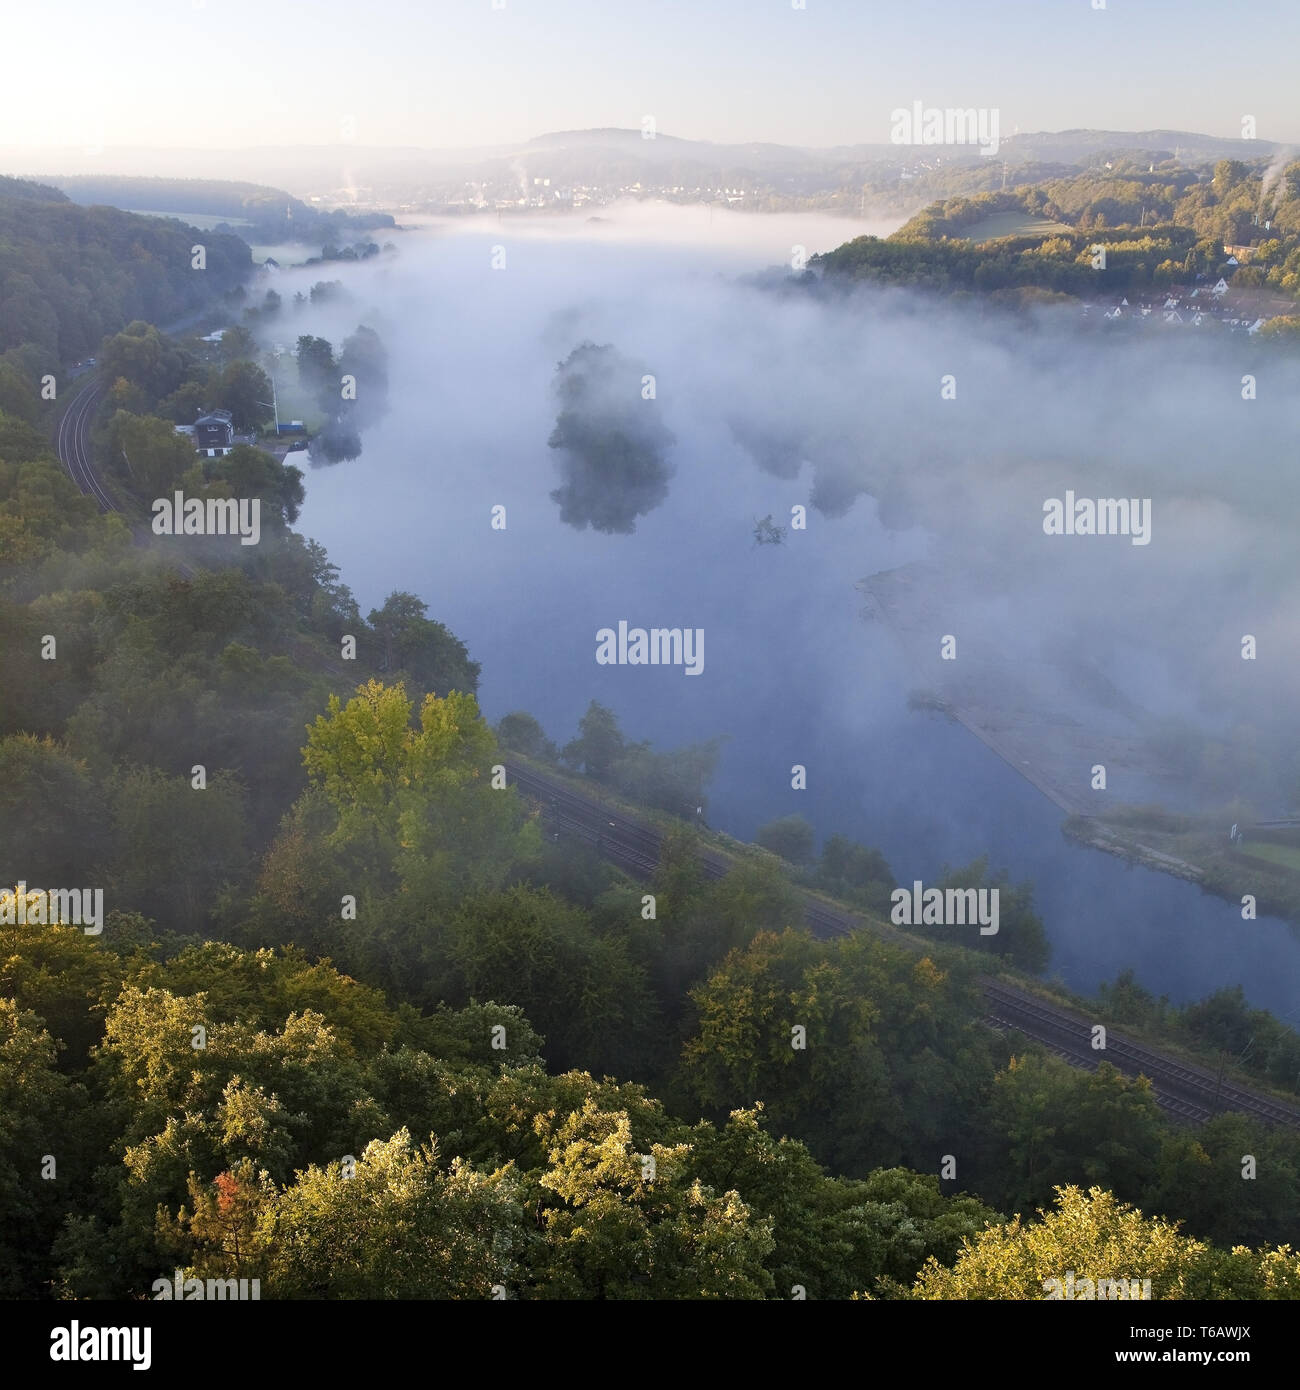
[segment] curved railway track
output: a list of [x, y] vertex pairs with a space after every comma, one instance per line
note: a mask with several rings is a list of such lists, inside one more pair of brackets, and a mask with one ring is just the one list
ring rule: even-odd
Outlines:
[[[1097, 1022], [993, 977], [980, 978], [985, 1004], [984, 1022], [1002, 1032], [1015, 1031], [1039, 1043], [1074, 1066], [1095, 1070], [1105, 1060], [1130, 1076], [1144, 1075], [1151, 1081], [1157, 1100], [1171, 1116], [1196, 1125], [1225, 1110], [1237, 1111], [1272, 1124], [1300, 1128], [1300, 1109], [1223, 1081], [1211, 1071], [1159, 1052], [1106, 1027], [1106, 1048], [1094, 1051], [1091, 1032]], [[660, 832], [516, 763], [506, 762], [507, 779], [538, 806], [555, 834], [569, 835], [592, 844], [597, 851], [635, 876], [649, 877], [658, 866], [662, 840]], [[842, 935], [863, 925], [863, 920], [847, 912], [836, 912], [817, 900], [804, 896], [805, 919], [813, 934], [825, 938]], [[700, 853], [701, 866], [710, 878], [720, 878], [732, 867], [725, 857], [705, 850]]]
[[[95, 472], [90, 432], [104, 394], [104, 387], [92, 377], [70, 401], [58, 421], [53, 442], [58, 456], [68, 475], [83, 495], [93, 496], [103, 513], [114, 512], [123, 514]], [[141, 527], [131, 527], [136, 544], [148, 544], [150, 538], [147, 530]], [[175, 568], [187, 579], [194, 579], [195, 571], [190, 565], [174, 559]]]
[[104, 392], [104, 387], [92, 378], [73, 398], [60, 417], [54, 441], [57, 453], [70, 478], [82, 493], [94, 497], [103, 513], [119, 510], [94, 473], [90, 441], [90, 429]]

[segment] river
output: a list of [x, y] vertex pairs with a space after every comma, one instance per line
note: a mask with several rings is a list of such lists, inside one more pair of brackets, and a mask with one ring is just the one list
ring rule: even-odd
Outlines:
[[[392, 358], [390, 415], [368, 432], [360, 460], [310, 472], [300, 530], [322, 542], [367, 611], [396, 587], [418, 593], [482, 663], [480, 702], [490, 719], [525, 708], [562, 744], [592, 698], [614, 708], [626, 735], [664, 747], [727, 735], [710, 800], [710, 823], [744, 839], [773, 817], [801, 812], [822, 836], [837, 832], [881, 849], [905, 884], [985, 854], [1016, 881], [1030, 880], [1053, 947], [1048, 973], [1085, 994], [1130, 967], [1146, 987], [1181, 1002], [1238, 983], [1252, 1002], [1297, 1022], [1300, 941], [1282, 920], [1241, 921], [1239, 909], [1188, 884], [1067, 841], [1060, 811], [973, 736], [940, 718], [907, 710], [908, 667], [890, 631], [864, 618], [857, 580], [928, 554], [924, 532], [887, 530], [867, 496], [832, 521], [809, 509], [808, 526], [777, 545], [756, 545], [753, 525], [767, 514], [788, 525], [792, 506], [808, 501], [809, 477], [779, 478], [759, 469], [730, 434], [726, 401], [702, 401], [673, 370], [682, 314], [737, 257], [732, 250], [531, 241], [495, 230], [439, 240], [432, 256], [407, 255], [353, 283], [359, 298], [369, 297]], [[549, 390], [556, 363], [587, 336], [654, 362], [665, 416], [677, 436], [668, 498], [624, 536], [565, 527], [548, 492], [557, 485], [554, 454], [545, 445], [557, 411]], [[622, 621], [634, 625], [703, 628], [705, 667], [698, 677], [673, 667], [597, 666], [596, 631]], [[629, 257], [664, 293], [629, 304], [625, 290]], [[508, 241], [513, 274], [482, 276], [489, 247]], [[792, 765], [807, 767], [807, 790], [791, 790]], [[507, 508], [506, 530], [489, 528], [491, 506]], [[790, 232], [773, 232], [760, 265]], [[309, 331], [347, 331], [324, 318]], [[702, 312], [725, 317], [725, 302]]]

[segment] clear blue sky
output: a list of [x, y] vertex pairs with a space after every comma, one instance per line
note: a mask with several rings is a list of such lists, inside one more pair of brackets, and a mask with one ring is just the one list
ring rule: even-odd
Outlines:
[[507, 0], [499, 11], [486, 0], [68, 0], [56, 7], [12, 4], [4, 17], [5, 81], [0, 90], [0, 147], [104, 144], [218, 148], [272, 144], [334, 144], [349, 116], [359, 145], [457, 146], [516, 142], [552, 129], [637, 125], [653, 113], [660, 132], [695, 138], [816, 145], [888, 141], [890, 110], [919, 100], [929, 106], [998, 107], [1002, 132], [1093, 126], [1117, 129], [1176, 128], [1237, 137], [1243, 114], [1255, 115], [1260, 138], [1300, 143], [1296, 66], [1300, 45], [1300, 0], [1108, 0], [1101, 11], [1089, 0], [808, 0], [800, 11], [787, 0]]

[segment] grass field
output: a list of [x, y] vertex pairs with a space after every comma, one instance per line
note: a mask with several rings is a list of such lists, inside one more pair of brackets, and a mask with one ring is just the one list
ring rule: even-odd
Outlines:
[[319, 255], [322, 243], [284, 243], [266, 244], [249, 242], [255, 262], [261, 263], [269, 257], [274, 258], [281, 268], [289, 268], [302, 262], [310, 255]]
[[1006, 237], [1036, 235], [1046, 237], [1053, 234], [1073, 231], [1070, 227], [1059, 222], [1051, 221], [1022, 212], [1003, 212], [989, 215], [966, 228], [965, 237], [968, 241], [977, 242]]
[[137, 215], [170, 218], [178, 220], [202, 230], [209, 230], [224, 222], [233, 227], [252, 226], [251, 222], [244, 219], [183, 212], [130, 209], [129, 211]]
[[1254, 858], [1263, 860], [1300, 874], [1300, 847], [1269, 843], [1248, 841], [1241, 849], [1242, 853]]

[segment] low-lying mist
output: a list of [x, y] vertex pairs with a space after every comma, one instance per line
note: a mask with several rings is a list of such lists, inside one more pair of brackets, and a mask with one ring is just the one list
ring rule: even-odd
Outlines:
[[[1052, 943], [1051, 970], [1082, 991], [1126, 968], [1177, 1000], [1240, 981], [1253, 1001], [1286, 1014], [1300, 944], [1282, 921], [1262, 915], [1244, 931], [1237, 905], [1065, 839], [1058, 812], [1020, 773], [1068, 808], [1151, 802], [1221, 812], [1225, 824], [1295, 805], [1296, 480], [1279, 445], [1297, 434], [1296, 360], [1254, 337], [1112, 327], [1076, 306], [1018, 314], [911, 293], [791, 280], [791, 247], [826, 251], [860, 228], [831, 219], [774, 219], [641, 206], [598, 223], [468, 219], [399, 236], [397, 255], [282, 273], [276, 282], [286, 304], [267, 341], [319, 334], [338, 344], [363, 322], [378, 331], [388, 355], [388, 412], [365, 430], [359, 458], [309, 472], [301, 528], [325, 545], [366, 610], [398, 588], [417, 592], [482, 662], [480, 701], [489, 719], [526, 709], [563, 743], [593, 698], [615, 711], [627, 738], [669, 748], [726, 736], [707, 806], [710, 822], [746, 839], [768, 819], [802, 813], [822, 839], [836, 832], [879, 848], [904, 884], [982, 855], [1032, 885]], [[702, 666], [597, 664], [598, 632], [618, 625], [702, 629]], [[1149, 536], [1044, 534], [1044, 502], [1075, 497], [1150, 499]], [[937, 689], [1002, 755], [909, 697]], [[346, 296], [293, 312], [291, 297], [324, 276], [344, 281]], [[1108, 767], [1107, 791], [1091, 787], [1096, 763]], [[942, 638], [956, 637], [955, 661], [939, 660]], [[807, 790], [792, 788], [794, 765], [807, 767]], [[1242, 660], [1244, 635], [1256, 638], [1256, 659]]]
[[[1120, 707], [1156, 740], [1187, 804], [1245, 797], [1272, 811], [1296, 800], [1297, 768], [1289, 737], [1300, 674], [1295, 533], [1300, 484], [1281, 447], [1300, 423], [1300, 363], [1264, 340], [1205, 329], [1101, 328], [1072, 307], [1015, 315], [897, 290], [786, 287], [755, 272], [834, 245], [862, 227], [832, 218], [761, 217], [636, 204], [590, 218], [471, 220], [434, 225], [401, 238], [399, 255], [377, 265], [326, 268], [349, 288], [349, 300], [293, 316], [292, 331], [342, 339], [361, 319], [379, 330], [390, 353], [391, 413], [365, 436], [363, 456], [328, 479], [312, 472], [304, 524], [326, 541], [365, 602], [412, 578], [401, 570], [413, 544], [425, 553], [436, 588], [424, 595], [449, 623], [501, 566], [520, 580], [514, 604], [528, 610], [532, 566], [600, 591], [652, 555], [667, 594], [672, 573], [695, 574], [699, 595], [714, 585], [727, 537], [748, 539], [763, 514], [787, 528], [781, 560], [760, 556], [802, 600], [796, 619], [806, 636], [825, 621], [814, 595], [827, 580], [842, 586], [906, 561], [925, 560], [924, 614], [912, 636], [957, 637], [951, 679], [960, 683], [963, 659], [998, 668], [1010, 692], [1029, 670], [1063, 669], [1082, 720]], [[558, 423], [557, 366], [585, 342], [610, 347], [628, 379], [604, 378], [603, 424], [653, 415], [665, 434], [663, 510], [640, 518], [641, 545], [624, 534], [581, 534], [582, 510], [555, 504], [575, 460], [546, 446]], [[1043, 504], [1066, 497], [1149, 501], [1149, 535], [1045, 535]], [[607, 499], [587, 462], [580, 471], [588, 512], [618, 511], [629, 473], [610, 463]], [[591, 638], [577, 604], [544, 614], [562, 651], [572, 622], [582, 629], [573, 656], [589, 663]], [[1222, 743], [1214, 778], [1204, 779], [1194, 726]], [[321, 277], [315, 268], [280, 276], [290, 290]], [[507, 531], [489, 530], [492, 505], [507, 507]], [[796, 505], [808, 507], [807, 530], [789, 529]], [[1256, 659], [1241, 656], [1246, 634], [1256, 638]], [[688, 610], [662, 620], [700, 626]]]

